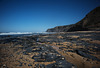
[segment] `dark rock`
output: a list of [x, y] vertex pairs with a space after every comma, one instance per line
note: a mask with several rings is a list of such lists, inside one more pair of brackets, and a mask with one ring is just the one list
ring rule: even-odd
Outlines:
[[20, 62], [19, 66], [22, 66], [22, 63]]
[[35, 68], [46, 68], [44, 64], [35, 64]]
[[26, 65], [26, 63], [23, 64]]
[[45, 68], [45, 65], [44, 64], [40, 64], [40, 68]]
[[100, 61], [100, 59], [99, 59], [94, 56], [88, 54], [82, 51], [78, 50], [76, 50], [76, 53], [84, 57], [94, 60]]
[[59, 26], [52, 28], [47, 30], [46, 32], [67, 32], [73, 25], [74, 24], [71, 25]]
[[33, 66], [30, 64], [28, 64], [28, 66]]
[[50, 68], [72, 68], [74, 66], [74, 68], [78, 68], [72, 64], [64, 60], [61, 60], [57, 62], [56, 63], [50, 64], [45, 67]]
[[64, 52], [75, 52], [72, 50], [67, 50]]

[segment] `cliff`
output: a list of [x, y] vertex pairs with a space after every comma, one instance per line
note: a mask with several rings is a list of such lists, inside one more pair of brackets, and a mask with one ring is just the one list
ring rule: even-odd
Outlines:
[[65, 32], [69, 30], [73, 25], [74, 24], [71, 25], [59, 26], [52, 28], [47, 30], [47, 32]]
[[98, 7], [96, 8], [90, 12], [80, 21], [75, 24], [62, 26], [58, 26], [47, 30], [46, 32], [63, 32], [76, 31], [82, 31], [86, 30], [84, 31], [91, 30], [100, 30], [100, 7]]

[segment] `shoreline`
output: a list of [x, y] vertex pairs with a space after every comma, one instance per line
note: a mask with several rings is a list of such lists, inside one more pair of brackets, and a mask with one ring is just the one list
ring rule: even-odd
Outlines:
[[[51, 57], [53, 57], [54, 54], [55, 56], [56, 57], [60, 54], [62, 56], [65, 58], [63, 63], [60, 59], [60, 61], [62, 64], [60, 66], [65, 66], [66, 68], [66, 64], [63, 64], [69, 62], [67, 63], [71, 66], [69, 67], [83, 68], [81, 67], [85, 68], [100, 67], [100, 35], [100, 31], [80, 31], [76, 32], [63, 32], [52, 34], [38, 35], [28, 36], [20, 37], [16, 37], [11, 39], [7, 39], [6, 41], [6, 38], [1, 41], [0, 46], [1, 61], [0, 66], [1, 67], [5, 66], [9, 68], [12, 67], [24, 68], [25, 67], [33, 67], [33, 68], [37, 66], [42, 66], [48, 68], [50, 67], [48, 66], [52, 66], [51, 68], [56, 65], [57, 66], [59, 66], [58, 64], [59, 64], [57, 60], [52, 58], [50, 58], [49, 59], [45, 56], [51, 55]], [[40, 59], [39, 57], [42, 57], [39, 55], [43, 55], [44, 56]], [[59, 53], [59, 54], [57, 54], [54, 50], [55, 50]], [[49, 47], [45, 45], [50, 45], [50, 47]], [[36, 58], [31, 58], [34, 57], [37, 56]], [[41, 63], [40, 60], [43, 61]], [[53, 49], [49, 48], [52, 47]], [[42, 44], [39, 44], [40, 42]], [[44, 59], [43, 57], [46, 57]], [[39, 60], [40, 61], [36, 61], [38, 60]], [[39, 43], [37, 43], [38, 41]], [[37, 57], [38, 59], [36, 59]], [[51, 61], [52, 60], [54, 61]]]

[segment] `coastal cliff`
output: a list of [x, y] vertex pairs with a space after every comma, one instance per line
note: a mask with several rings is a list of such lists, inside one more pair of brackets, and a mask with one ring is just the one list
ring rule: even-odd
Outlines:
[[64, 32], [77, 31], [81, 31], [94, 30], [100, 30], [100, 6], [94, 9], [90, 12], [80, 21], [74, 24], [62, 26], [59, 26], [49, 29], [48, 28], [46, 32]]

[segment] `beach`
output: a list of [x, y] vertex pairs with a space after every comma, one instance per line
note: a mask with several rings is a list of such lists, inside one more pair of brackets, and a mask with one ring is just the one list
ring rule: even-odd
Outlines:
[[92, 68], [94, 67], [99, 68], [100, 66], [100, 31], [80, 31], [76, 32], [63, 32], [51, 34], [44, 34], [28, 36], [19, 36], [15, 37], [7, 36], [0, 39], [0, 66], [1, 68], [5, 67], [10, 68], [40, 68], [38, 67], [45, 68], [61, 68], [59, 67], [66, 68]]

